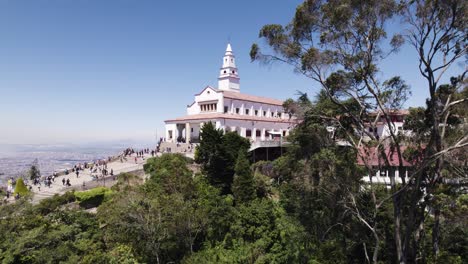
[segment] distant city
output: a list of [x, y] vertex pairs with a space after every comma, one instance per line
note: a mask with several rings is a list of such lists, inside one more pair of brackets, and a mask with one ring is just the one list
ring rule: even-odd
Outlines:
[[56, 171], [72, 167], [76, 164], [106, 158], [117, 154], [124, 149], [128, 147], [133, 147], [138, 148], [151, 146], [151, 142], [118, 141], [120, 142], [113, 142], [81, 144], [40, 145], [20, 144], [0, 144], [0, 186], [9, 178], [12, 177], [16, 178], [25, 174], [36, 158], [38, 161], [39, 167], [42, 175], [49, 175]]

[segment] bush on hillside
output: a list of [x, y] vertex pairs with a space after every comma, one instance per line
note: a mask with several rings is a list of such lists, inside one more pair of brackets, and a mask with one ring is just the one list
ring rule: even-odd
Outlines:
[[54, 211], [59, 207], [66, 204], [73, 202], [76, 200], [75, 196], [74, 191], [69, 191], [62, 195], [60, 195], [56, 194], [52, 197], [42, 200], [40, 202], [37, 206], [37, 210], [40, 214], [45, 215], [46, 215]]
[[21, 178], [16, 181], [15, 191], [14, 189], [14, 195], [18, 194], [18, 193], [22, 196], [24, 196], [28, 194], [29, 193], [28, 189], [24, 183], [23, 178], [22, 180]]
[[79, 201], [79, 205], [84, 208], [87, 209], [99, 206], [100, 204], [106, 200], [108, 200], [113, 191], [108, 188], [104, 187], [97, 187], [90, 190], [81, 192], [76, 192], [75, 195], [76, 199]]

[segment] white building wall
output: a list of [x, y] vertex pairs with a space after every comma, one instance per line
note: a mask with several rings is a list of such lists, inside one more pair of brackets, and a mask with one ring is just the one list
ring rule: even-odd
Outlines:
[[[242, 132], [240, 135], [245, 136], [246, 130], [251, 130], [251, 139], [262, 140], [269, 140], [269, 138], [265, 138], [265, 132], [270, 131], [280, 132], [287, 131], [286, 134], [287, 136], [289, 134], [289, 130], [292, 129], [292, 125], [288, 123], [272, 122], [253, 121], [237, 120], [233, 120], [227, 119], [225, 120], [221, 120], [220, 123], [221, 127], [225, 129], [225, 130]], [[257, 130], [261, 131], [260, 138], [257, 138], [255, 132]]]
[[202, 113], [200, 107], [200, 103], [209, 101], [216, 102], [217, 102], [217, 107], [216, 112], [223, 112], [224, 104], [223, 96], [222, 93], [219, 93], [209, 87], [207, 87], [199, 94], [195, 96], [195, 100], [193, 104], [191, 106], [187, 107], [187, 115], [194, 115]]
[[[274, 122], [279, 119], [288, 120], [289, 116], [286, 114], [282, 114], [284, 110], [283, 106], [228, 98], [224, 98], [222, 92], [218, 92], [214, 89], [210, 87], [206, 87], [200, 94], [195, 95], [195, 99], [193, 104], [187, 107], [187, 115], [194, 115], [217, 112], [224, 113], [224, 107], [227, 106], [228, 108], [227, 114], [244, 116], [247, 115], [252, 117], [255, 116], [262, 118], [271, 118], [273, 122], [240, 120], [226, 119], [211, 120], [216, 126], [216, 128], [226, 131], [237, 131], [240, 135], [245, 137], [248, 129], [250, 132], [250, 140], [269, 140], [265, 136], [267, 131], [273, 131], [283, 133], [284, 130], [288, 134], [293, 125], [290, 123]], [[207, 119], [198, 121], [189, 121], [190, 125], [190, 137], [197, 140], [200, 134], [200, 124], [211, 121]], [[177, 128], [176, 121], [166, 123], [166, 139], [169, 140], [169, 131], [172, 131], [172, 140], [176, 140], [179, 135]], [[201, 112], [200, 106], [204, 103], [208, 104], [217, 103], [216, 111]], [[256, 137], [256, 131], [260, 131], [260, 135]], [[236, 108], [239, 108], [239, 114], [236, 113]], [[180, 124], [186, 124], [182, 120]], [[187, 136], [185, 132], [183, 136]], [[245, 112], [248, 108], [248, 113]], [[255, 113], [257, 110], [257, 116]], [[265, 110], [266, 116], [264, 114]]]
[[282, 106], [276, 105], [272, 105], [254, 102], [238, 100], [229, 98], [224, 98], [224, 103], [223, 108], [224, 110], [224, 106], [229, 106], [228, 113], [236, 114], [236, 108], [240, 109], [239, 115], [245, 115], [245, 109], [249, 109], [249, 114], [247, 114], [251, 116], [255, 116], [255, 110], [258, 110], [258, 117], [265, 117], [263, 114], [263, 111], [266, 111], [266, 117], [271, 118], [275, 118], [276, 113], [276, 118], [287, 119], [289, 118], [285, 115], [278, 113], [283, 113], [284, 110]]
[[[382, 124], [378, 125], [377, 126], [377, 133], [380, 138], [386, 138], [390, 136], [390, 130], [389, 126], [385, 123]], [[397, 132], [401, 131], [403, 132], [402, 127], [403, 129], [403, 122], [393, 122], [392, 127], [392, 129], [394, 133], [399, 133]]]
[[[177, 138], [177, 131], [176, 124], [166, 124], [165, 127], [166, 132], [165, 133], [165, 137], [167, 141], [169, 141], [173, 140]], [[170, 132], [168, 131], [172, 131], [172, 139], [170, 136]]]

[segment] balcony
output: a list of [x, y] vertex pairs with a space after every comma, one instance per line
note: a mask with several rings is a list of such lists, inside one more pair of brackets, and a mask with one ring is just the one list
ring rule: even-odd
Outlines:
[[252, 151], [259, 148], [265, 148], [284, 147], [290, 144], [287, 142], [279, 140], [258, 140], [260, 141], [255, 141], [252, 143], [250, 148], [249, 151]]

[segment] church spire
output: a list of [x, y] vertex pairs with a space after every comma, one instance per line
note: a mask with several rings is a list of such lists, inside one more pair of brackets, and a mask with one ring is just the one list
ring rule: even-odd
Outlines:
[[239, 92], [240, 90], [239, 78], [237, 68], [235, 62], [235, 57], [232, 51], [232, 46], [228, 42], [223, 61], [222, 67], [220, 70], [220, 74], [218, 78], [218, 87], [220, 90], [231, 91]]

